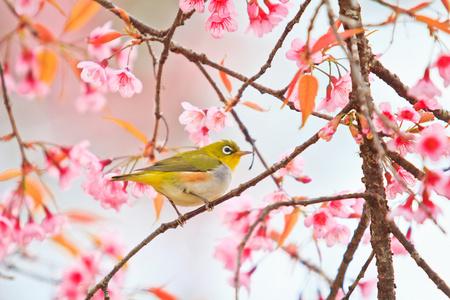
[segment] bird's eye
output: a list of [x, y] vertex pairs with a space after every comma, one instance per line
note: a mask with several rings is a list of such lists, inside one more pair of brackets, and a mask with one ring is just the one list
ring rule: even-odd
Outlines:
[[233, 154], [232, 153], [233, 151], [231, 147], [229, 146], [224, 146], [222, 149], [223, 153], [227, 155]]

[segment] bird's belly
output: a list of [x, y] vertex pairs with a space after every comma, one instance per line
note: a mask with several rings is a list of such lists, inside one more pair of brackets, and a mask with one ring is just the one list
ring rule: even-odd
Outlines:
[[201, 198], [211, 201], [221, 196], [225, 193], [231, 182], [232, 176], [232, 171], [227, 165], [223, 164], [216, 169], [206, 172], [184, 172], [177, 176], [170, 185], [164, 185], [158, 188], [158, 191], [173, 201], [176, 205], [183, 206], [195, 206], [204, 204], [204, 202]]

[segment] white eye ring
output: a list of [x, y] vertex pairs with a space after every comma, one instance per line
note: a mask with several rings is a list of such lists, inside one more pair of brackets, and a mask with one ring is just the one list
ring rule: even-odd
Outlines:
[[222, 150], [225, 155], [229, 155], [233, 153], [232, 148], [229, 146], [224, 146], [222, 149]]

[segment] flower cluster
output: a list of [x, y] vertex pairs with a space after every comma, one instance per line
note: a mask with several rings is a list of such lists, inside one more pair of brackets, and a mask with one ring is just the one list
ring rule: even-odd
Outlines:
[[[140, 93], [143, 88], [142, 82], [130, 71], [131, 65], [136, 56], [136, 51], [132, 51], [132, 47], [128, 47], [129, 44], [120, 45], [120, 39], [115, 39], [106, 43], [88, 45], [88, 55], [97, 61], [83, 61], [78, 63], [77, 67], [82, 69], [80, 76], [83, 81], [80, 98], [79, 96], [75, 103], [77, 110], [83, 112], [88, 110], [93, 111], [99, 111], [106, 105], [106, 100], [104, 93], [108, 90], [112, 92], [119, 92], [122, 97], [126, 98], [130, 98], [136, 93]], [[106, 22], [103, 26], [95, 28], [90, 34], [88, 38], [89, 41], [95, 40], [104, 35], [112, 32], [111, 26], [113, 22]], [[120, 70], [114, 70], [108, 67], [108, 61], [113, 54], [116, 60]]]
[[304, 224], [308, 227], [313, 227], [313, 231], [315, 238], [321, 239], [325, 239], [327, 246], [332, 247], [338, 242], [344, 245], [348, 244], [350, 240], [350, 230], [346, 225], [337, 223], [337, 218], [345, 219], [358, 217], [359, 218], [362, 212], [362, 207], [364, 200], [360, 198], [356, 199], [335, 200], [324, 204], [312, 214], [305, 218]]
[[[247, 5], [247, 10], [250, 21], [247, 31], [253, 30], [254, 34], [259, 37], [271, 31], [276, 26], [287, 16], [289, 6], [285, 4], [288, 0], [284, 0], [280, 3], [274, 4], [268, 0], [264, 0], [264, 3], [267, 8], [267, 12], [261, 8], [257, 0], [250, 0]], [[205, 29], [210, 32], [213, 37], [217, 39], [223, 37], [226, 32], [233, 32], [237, 30], [238, 25], [235, 19], [238, 15], [234, 10], [234, 4], [232, 0], [209, 0], [208, 9], [211, 14], [207, 20], [205, 25]], [[179, 6], [182, 11], [187, 12], [194, 8], [197, 12], [202, 13], [205, 11], [205, 1], [201, 0], [179, 0]]]
[[206, 110], [194, 106], [187, 102], [183, 102], [181, 104], [185, 111], [180, 115], [179, 122], [185, 126], [185, 130], [190, 133], [189, 138], [196, 144], [202, 147], [210, 143], [209, 130], [211, 130], [217, 133], [221, 132], [226, 126], [231, 126], [234, 124], [223, 108], [212, 107]]

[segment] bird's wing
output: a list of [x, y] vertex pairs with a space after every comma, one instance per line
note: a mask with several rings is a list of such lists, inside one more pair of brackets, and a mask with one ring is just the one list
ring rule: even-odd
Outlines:
[[187, 154], [187, 156], [185, 151], [185, 155], [176, 155], [163, 160], [157, 162], [153, 165], [143, 169], [137, 171], [151, 171], [174, 172], [202, 172], [210, 170], [215, 168], [221, 165], [220, 160], [214, 157], [200, 153], [201, 154]]

